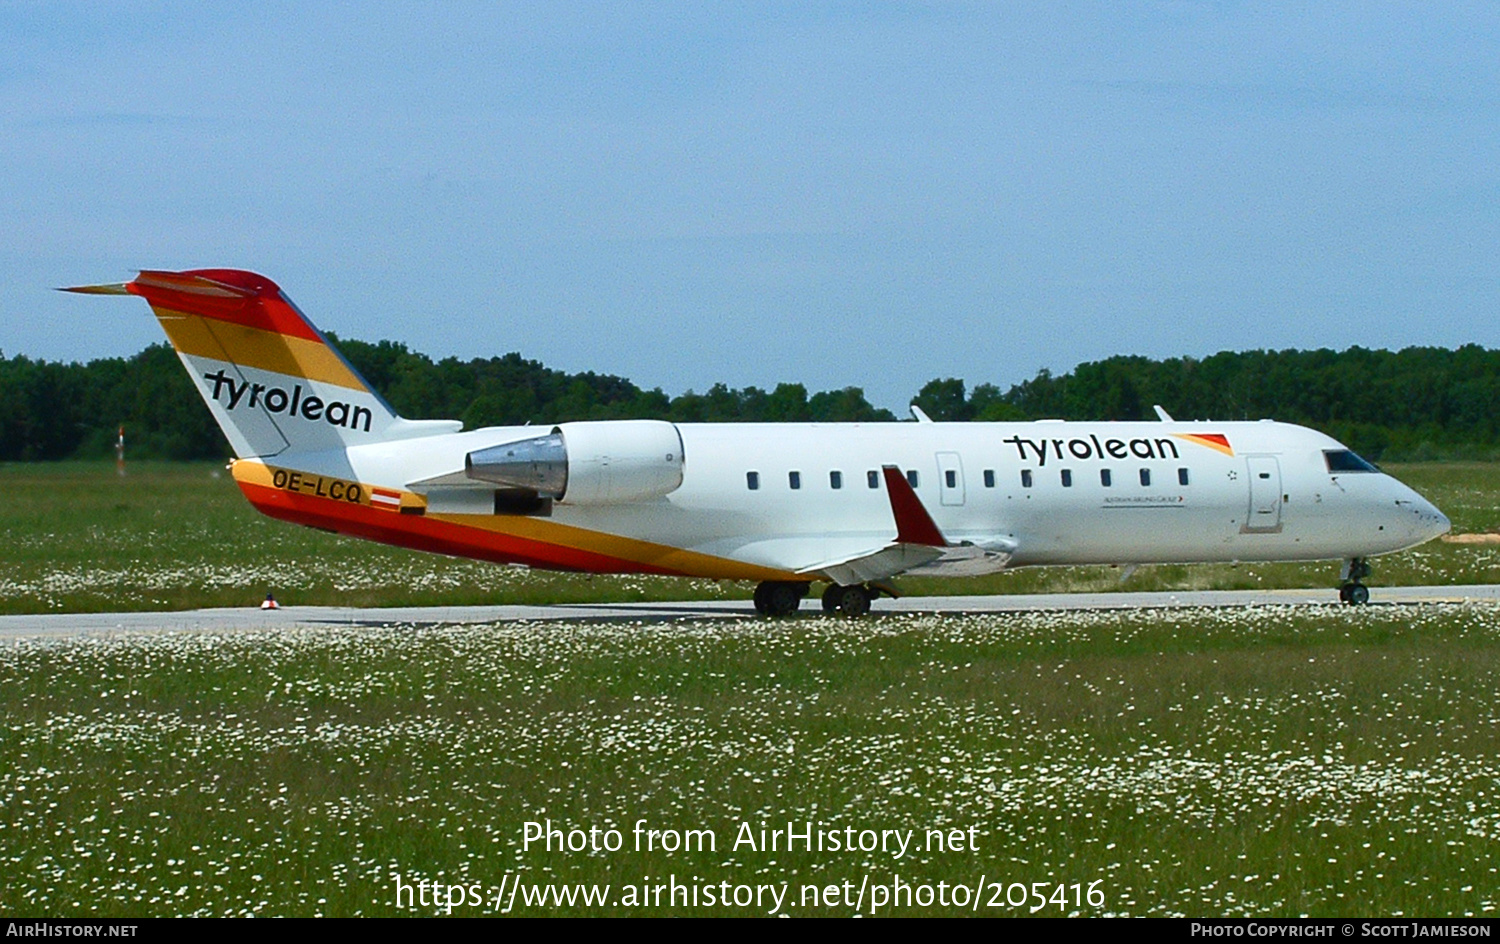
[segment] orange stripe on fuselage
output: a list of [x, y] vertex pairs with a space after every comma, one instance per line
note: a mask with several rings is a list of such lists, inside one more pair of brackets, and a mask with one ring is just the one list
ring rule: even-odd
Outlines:
[[[504, 563], [519, 563], [541, 568], [598, 573], [638, 573], [730, 579], [798, 579], [795, 574], [668, 546], [518, 515], [398, 514], [369, 505], [370, 486], [360, 485], [365, 500], [352, 502], [276, 486], [277, 471], [257, 462], [236, 462], [231, 471], [244, 494], [257, 509], [268, 516], [402, 547]], [[423, 501], [417, 494], [402, 491], [402, 504], [413, 508]]]
[[265, 370], [362, 391], [369, 389], [337, 354], [321, 340], [312, 341], [276, 332], [173, 310], [153, 305], [153, 310], [175, 349], [180, 353], [218, 360], [226, 360], [237, 365]]
[[540, 568], [605, 573], [645, 573], [681, 575], [674, 571], [643, 565], [555, 545], [551, 545], [460, 526], [434, 518], [412, 515], [396, 515], [365, 505], [344, 504], [329, 499], [309, 497], [241, 481], [241, 490], [258, 510], [271, 517], [401, 547], [501, 563], [519, 563]]
[[560, 524], [546, 519], [517, 515], [486, 515], [428, 514], [433, 520], [456, 523], [467, 530], [525, 539], [554, 546], [600, 553], [608, 557], [651, 568], [655, 572], [724, 579], [805, 579], [788, 572], [734, 561], [662, 544]]

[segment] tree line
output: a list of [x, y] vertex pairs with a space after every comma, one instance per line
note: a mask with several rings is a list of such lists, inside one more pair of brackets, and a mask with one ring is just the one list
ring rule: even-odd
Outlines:
[[[1433, 348], [1223, 352], [1203, 359], [1123, 356], [1083, 364], [1056, 377], [1048, 369], [1005, 390], [986, 382], [969, 389], [960, 378], [933, 379], [912, 398], [933, 420], [1151, 420], [1158, 403], [1179, 419], [1236, 420], [1270, 418], [1317, 427], [1373, 459], [1491, 457], [1500, 453], [1500, 352], [1469, 344], [1456, 350]], [[802, 383], [732, 389], [723, 384], [673, 397], [613, 375], [559, 372], [515, 353], [465, 361], [450, 357], [436, 361], [397, 342], [338, 341], [343, 355], [400, 414], [412, 418], [460, 418], [467, 428], [601, 419], [656, 418], [682, 422], [891, 422], [899, 417], [870, 403], [859, 387], [810, 394]], [[0, 355], [0, 462], [111, 456], [118, 426], [125, 426], [130, 456], [175, 459], [217, 458], [227, 455], [227, 445], [170, 346], [158, 343], [129, 358], [60, 363]]]

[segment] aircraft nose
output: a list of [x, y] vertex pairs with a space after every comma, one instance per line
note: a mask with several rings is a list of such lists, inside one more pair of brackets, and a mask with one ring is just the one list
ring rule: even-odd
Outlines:
[[1418, 520], [1416, 528], [1420, 540], [1427, 541], [1449, 532], [1451, 528], [1451, 522], [1438, 508], [1424, 499], [1419, 499], [1414, 505], [1413, 510]]
[[1430, 510], [1430, 538], [1435, 538], [1447, 533], [1451, 530], [1451, 521], [1440, 511], [1434, 506], [1429, 506]]

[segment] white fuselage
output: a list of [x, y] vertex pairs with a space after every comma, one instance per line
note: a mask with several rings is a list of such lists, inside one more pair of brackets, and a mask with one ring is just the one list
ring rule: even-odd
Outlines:
[[[877, 473], [890, 464], [901, 470], [949, 542], [1005, 549], [1009, 565], [1304, 560], [1366, 557], [1416, 545], [1448, 530], [1449, 522], [1434, 506], [1396, 479], [1376, 471], [1331, 472], [1326, 453], [1348, 451], [1333, 439], [1310, 429], [1268, 421], [1232, 423], [1040, 423], [679, 424], [685, 466], [680, 488], [650, 501], [577, 507], [561, 500], [551, 509], [550, 522], [796, 573], [889, 543], [894, 532], [891, 501]], [[485, 484], [457, 479], [466, 452], [536, 436], [541, 428], [509, 426], [297, 456], [301, 468], [404, 489], [434, 478], [446, 483], [425, 489], [430, 513], [470, 515], [494, 512]]]

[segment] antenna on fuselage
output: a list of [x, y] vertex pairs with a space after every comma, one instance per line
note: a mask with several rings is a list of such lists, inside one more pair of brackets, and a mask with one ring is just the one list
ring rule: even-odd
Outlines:
[[1175, 422], [1173, 419], [1161, 405], [1157, 404], [1152, 406], [1160, 422]]

